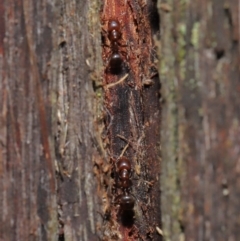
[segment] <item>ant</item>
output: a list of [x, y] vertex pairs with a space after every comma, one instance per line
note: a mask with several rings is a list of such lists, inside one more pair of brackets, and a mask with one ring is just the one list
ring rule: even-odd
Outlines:
[[125, 157], [120, 157], [120, 158], [117, 162], [116, 167], [118, 175], [119, 181], [118, 183], [119, 185], [123, 190], [124, 191], [128, 190], [132, 183], [130, 179], [131, 175], [131, 164], [129, 160]]
[[135, 199], [130, 194], [126, 192], [127, 193], [122, 194], [117, 197], [117, 199], [120, 205], [121, 209], [121, 210], [125, 211], [129, 210], [133, 210], [135, 202]]
[[125, 157], [121, 156], [123, 157], [120, 157], [116, 164], [116, 170], [118, 177], [117, 183], [120, 188], [122, 189], [123, 193], [117, 197], [118, 203], [120, 204], [120, 208], [123, 210], [132, 210], [134, 207], [135, 201], [132, 195], [130, 195], [130, 188], [132, 184], [131, 180], [130, 179], [132, 170], [130, 160]]
[[[109, 66], [108, 68], [112, 74], [120, 74], [123, 61], [123, 60], [120, 54], [119, 47], [120, 46], [124, 46], [125, 48], [125, 45], [121, 45], [120, 41], [122, 36], [121, 27], [121, 26], [118, 20], [112, 19], [113, 20], [109, 20], [108, 25], [108, 32], [107, 30], [109, 40], [111, 45], [110, 44], [111, 52], [112, 52], [110, 58], [109, 56], [108, 65]], [[125, 52], [121, 52], [124, 53], [125, 55]]]

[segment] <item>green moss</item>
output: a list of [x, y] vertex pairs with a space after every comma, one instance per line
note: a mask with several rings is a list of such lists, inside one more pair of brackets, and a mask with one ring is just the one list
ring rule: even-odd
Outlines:
[[199, 47], [199, 40], [200, 28], [200, 24], [199, 22], [195, 22], [192, 29], [191, 36], [191, 42], [195, 49], [198, 49]]
[[183, 79], [185, 78], [186, 68], [185, 70], [186, 62], [185, 58], [186, 54], [186, 40], [185, 42], [186, 36], [186, 25], [182, 23], [181, 22], [178, 26], [178, 45], [177, 62], [179, 63], [180, 69], [180, 78]]
[[188, 82], [187, 81], [189, 89], [193, 91], [196, 87], [197, 89], [197, 82], [195, 78], [191, 78]]

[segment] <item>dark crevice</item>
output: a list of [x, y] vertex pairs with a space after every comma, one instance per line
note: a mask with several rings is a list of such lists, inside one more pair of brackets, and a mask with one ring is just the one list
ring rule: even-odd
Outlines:
[[64, 234], [59, 234], [58, 241], [65, 241], [65, 239]]
[[152, 31], [153, 29], [153, 34], [155, 34], [159, 31], [160, 27], [160, 16], [158, 12], [157, 5], [157, 1], [153, 1], [151, 5], [149, 7], [149, 20]]
[[66, 41], [63, 40], [63, 42], [62, 40], [60, 44], [59, 42], [59, 47], [62, 48], [64, 48], [66, 45]]
[[225, 55], [225, 50], [222, 48], [215, 48], [214, 51], [217, 61], [218, 60], [224, 57]]
[[233, 25], [232, 17], [231, 12], [229, 8], [225, 8], [224, 11], [229, 23], [229, 26], [232, 27]]
[[181, 232], [181, 233], [185, 233], [185, 227], [182, 221], [179, 221], [179, 225]]

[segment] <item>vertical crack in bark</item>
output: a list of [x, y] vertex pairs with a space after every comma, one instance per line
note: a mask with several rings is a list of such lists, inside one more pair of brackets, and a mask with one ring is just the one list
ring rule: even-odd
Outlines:
[[[109, 171], [112, 180], [107, 187], [107, 197], [109, 200], [108, 219], [103, 226], [104, 231], [103, 240], [161, 240], [161, 236], [158, 230], [161, 230], [160, 191], [159, 181], [160, 167], [160, 104], [159, 100], [160, 96], [159, 92], [160, 86], [158, 76], [155, 65], [156, 57], [156, 51], [152, 39], [153, 33], [157, 33], [157, 23], [150, 23], [151, 20], [160, 18], [152, 18], [152, 15], [156, 14], [156, 6], [149, 2], [137, 2], [130, 0], [116, 2], [112, 0], [104, 0], [102, 15], [103, 31], [103, 59], [105, 63], [105, 68], [103, 80], [103, 85], [105, 92], [105, 106], [111, 117], [111, 121], [107, 120], [106, 127], [108, 131], [107, 137], [104, 141], [108, 150], [109, 156], [108, 158], [110, 166]], [[121, 155], [129, 159], [131, 163], [132, 173], [131, 180], [132, 186], [125, 189], [118, 183], [120, 174], [116, 167]], [[123, 204], [117, 200], [122, 195], [129, 195], [134, 197], [135, 203], [133, 210], [123, 210]], [[119, 22], [117, 30], [121, 37], [117, 37], [117, 41], [111, 39], [109, 27], [113, 20]], [[115, 54], [123, 60], [117, 64], [112, 65], [112, 61]], [[112, 66], [118, 69], [118, 73], [111, 71]], [[126, 46], [122, 43], [127, 43]]]

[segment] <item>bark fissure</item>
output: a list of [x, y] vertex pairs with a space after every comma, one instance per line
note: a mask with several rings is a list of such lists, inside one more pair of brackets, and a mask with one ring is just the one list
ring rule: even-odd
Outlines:
[[[111, 177], [111, 181], [107, 187], [107, 196], [109, 204], [107, 211], [110, 216], [104, 227], [105, 230], [112, 230], [112, 232], [105, 232], [102, 240], [161, 240], [161, 235], [157, 232], [161, 227], [160, 194], [159, 178], [160, 168], [160, 149], [159, 145], [160, 137], [160, 104], [159, 100], [160, 96], [159, 92], [160, 86], [158, 77], [154, 63], [156, 59], [153, 42], [153, 32], [151, 29], [148, 16], [152, 14], [154, 6], [149, 3], [129, 1], [124, 3], [108, 0], [103, 3], [102, 17], [103, 29], [103, 59], [105, 63], [103, 86], [105, 93], [105, 107], [110, 119], [106, 124], [106, 147], [109, 151], [108, 160], [110, 166], [108, 175]], [[130, 160], [132, 176], [130, 178], [132, 182], [132, 186], [128, 189], [124, 191], [117, 183], [119, 176], [116, 166], [122, 155]], [[120, 22], [117, 29], [121, 36], [117, 43], [118, 45], [117, 49], [113, 40], [109, 39], [110, 33], [108, 27], [112, 20]], [[135, 198], [134, 210], [123, 210], [121, 202], [117, 199], [122, 195], [129, 195]], [[118, 66], [112, 65], [111, 58], [117, 53], [123, 61]], [[118, 70], [113, 72], [110, 68], [114, 68]], [[117, 13], [125, 13], [120, 15]]]

